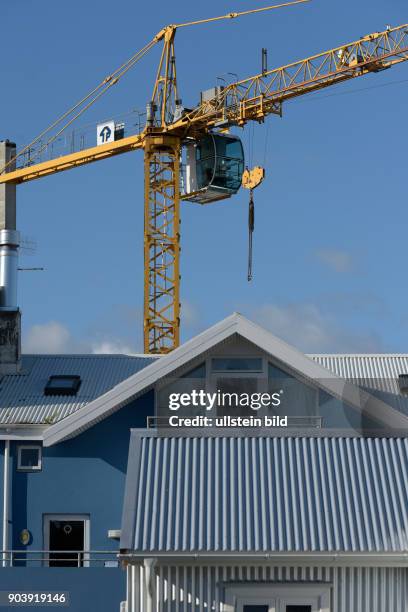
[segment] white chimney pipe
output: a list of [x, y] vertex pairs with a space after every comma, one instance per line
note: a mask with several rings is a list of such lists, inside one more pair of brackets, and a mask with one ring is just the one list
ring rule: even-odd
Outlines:
[[17, 285], [18, 263], [18, 250], [20, 242], [20, 236], [19, 231], [4, 229], [0, 231], [0, 311], [14, 311], [18, 310], [17, 303]]

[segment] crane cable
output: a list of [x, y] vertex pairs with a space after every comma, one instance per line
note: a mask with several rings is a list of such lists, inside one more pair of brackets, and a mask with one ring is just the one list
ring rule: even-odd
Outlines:
[[249, 283], [253, 277], [253, 237], [255, 218], [255, 213], [253, 195], [253, 191], [254, 190], [250, 189], [250, 193], [248, 215], [248, 272], [247, 279]]
[[125, 75], [158, 41], [153, 38], [148, 44], [136, 53], [112, 73], [108, 76], [90, 92], [56, 120], [38, 136], [8, 161], [0, 171], [1, 174], [20, 157], [30, 149], [47, 134], [91, 98], [95, 97], [73, 117], [52, 137], [41, 147], [30, 160], [35, 159], [53, 142], [80, 116]]

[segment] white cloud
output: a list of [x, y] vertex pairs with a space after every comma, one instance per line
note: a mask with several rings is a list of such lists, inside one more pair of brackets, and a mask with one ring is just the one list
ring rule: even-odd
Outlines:
[[50, 353], [54, 354], [70, 352], [71, 343], [72, 341], [70, 331], [63, 325], [55, 320], [44, 324], [38, 324], [31, 327], [28, 331], [26, 338], [23, 337], [23, 350], [27, 353], [40, 353], [45, 354]]
[[44, 354], [88, 353], [97, 354], [131, 354], [136, 352], [135, 348], [129, 344], [118, 339], [112, 338], [105, 338], [98, 333], [98, 340], [87, 338], [80, 340], [76, 339], [67, 327], [61, 323], [56, 321], [52, 321], [42, 324], [33, 325], [23, 337], [23, 353]]
[[188, 327], [192, 327], [196, 325], [200, 320], [199, 312], [197, 308], [193, 304], [188, 301], [184, 300], [181, 304], [181, 313], [182, 325]]
[[384, 349], [382, 342], [377, 334], [368, 332], [355, 333], [342, 327], [334, 317], [320, 311], [314, 304], [288, 304], [283, 307], [271, 304], [266, 304], [252, 311], [249, 316], [277, 336], [305, 352], [380, 352]]
[[321, 249], [316, 251], [315, 255], [320, 261], [322, 263], [331, 269], [338, 273], [343, 273], [352, 271], [354, 269], [355, 265], [354, 259], [352, 255], [346, 251], [334, 249]]
[[92, 354], [131, 354], [135, 352], [131, 347], [125, 344], [115, 341], [106, 340], [100, 342], [93, 345], [92, 350]]

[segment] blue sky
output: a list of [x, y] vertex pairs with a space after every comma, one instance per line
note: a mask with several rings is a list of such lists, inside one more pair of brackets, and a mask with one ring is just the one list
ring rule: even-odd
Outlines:
[[[255, 194], [254, 282], [246, 281], [247, 231], [247, 193], [241, 192], [229, 201], [205, 207], [184, 203], [182, 210], [182, 271], [183, 340], [237, 309], [306, 351], [408, 352], [406, 257], [408, 211], [406, 205], [406, 111], [408, 99], [408, 64], [291, 102], [284, 107], [284, 118], [271, 117], [265, 124], [240, 132], [247, 150], [253, 148], [252, 164], [265, 164], [268, 178]], [[136, 152], [21, 186], [18, 190], [18, 225], [23, 234], [37, 241], [36, 254], [22, 256], [22, 266], [44, 266], [45, 272], [20, 272], [19, 300], [23, 313], [25, 350], [37, 351], [141, 351], [143, 271], [143, 155]], [[0, 136], [25, 144], [155, 34], [163, 25], [269, 4], [247, 0], [209, 0], [204, 4], [184, 1], [143, 3], [127, 0], [61, 3], [49, 0], [16, 0], [0, 5], [4, 54], [2, 65], [3, 94], [0, 98]], [[407, 22], [406, 0], [344, 0], [338, 3], [316, 0], [310, 4], [228, 22], [180, 30], [176, 44], [179, 84], [185, 106], [196, 105], [201, 90], [215, 85], [217, 77], [236, 72], [242, 78], [259, 72], [261, 47], [269, 48], [269, 66], [278, 66], [351, 41], [370, 32]], [[157, 47], [78, 126], [144, 108], [152, 89], [159, 51]]]

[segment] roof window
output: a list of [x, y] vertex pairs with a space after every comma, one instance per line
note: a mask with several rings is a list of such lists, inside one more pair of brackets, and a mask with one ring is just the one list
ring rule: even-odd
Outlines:
[[53, 375], [49, 377], [49, 378], [44, 390], [44, 395], [65, 395], [67, 396], [72, 395], [76, 395], [80, 387], [81, 383], [81, 377], [78, 375]]

